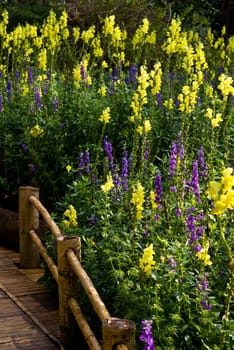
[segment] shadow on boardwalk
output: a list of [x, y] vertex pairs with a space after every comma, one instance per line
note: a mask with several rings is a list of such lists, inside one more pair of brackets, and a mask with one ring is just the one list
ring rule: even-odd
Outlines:
[[38, 349], [42, 350], [63, 349], [58, 339], [59, 335], [58, 308], [57, 302], [44, 286], [37, 284], [36, 281], [42, 274], [42, 269], [22, 270], [17, 267], [19, 263], [19, 253], [0, 246], [0, 315], [1, 319], [0, 328], [0, 350]]

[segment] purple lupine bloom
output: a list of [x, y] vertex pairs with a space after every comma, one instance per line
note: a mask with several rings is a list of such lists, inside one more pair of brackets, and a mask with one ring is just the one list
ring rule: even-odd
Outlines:
[[66, 127], [67, 123], [68, 122], [64, 122], [60, 124], [60, 128], [63, 129]]
[[142, 320], [141, 325], [141, 333], [139, 337], [140, 340], [146, 344], [143, 346], [142, 350], [154, 350], [154, 341], [152, 333], [152, 325], [153, 321], [151, 320]]
[[2, 104], [3, 100], [2, 94], [0, 94], [0, 112], [2, 112], [3, 108]]
[[206, 300], [201, 300], [200, 303], [201, 306], [205, 309], [209, 311], [213, 308], [212, 307]]
[[29, 84], [33, 84], [33, 76], [32, 69], [30, 66], [28, 69], [28, 80]]
[[110, 163], [111, 162], [113, 161], [112, 149], [112, 145], [109, 141], [108, 143], [108, 138], [109, 137], [105, 136], [103, 142], [103, 148], [106, 155]]
[[171, 186], [170, 189], [171, 192], [176, 193], [177, 193], [177, 189], [176, 186]]
[[158, 107], [162, 106], [162, 96], [160, 92], [159, 91], [156, 95], [156, 102]]
[[121, 178], [121, 184], [123, 188], [123, 191], [126, 192], [128, 191], [128, 175], [129, 168], [128, 153], [129, 152], [125, 151], [123, 153], [122, 161]]
[[161, 174], [157, 174], [155, 178], [155, 190], [156, 196], [155, 200], [158, 204], [161, 201], [162, 197], [162, 189]]
[[177, 145], [174, 141], [171, 146], [171, 149], [169, 163], [169, 174], [174, 176], [176, 174], [175, 172], [177, 161]]
[[86, 150], [84, 156], [85, 167], [84, 168], [85, 172], [88, 173], [90, 172], [90, 154], [89, 150]]
[[200, 244], [196, 244], [193, 248], [194, 252], [197, 253], [201, 251], [202, 247]]
[[79, 156], [78, 163], [78, 174], [81, 175], [82, 175], [84, 166], [84, 155], [82, 151]]
[[86, 79], [85, 67], [83, 63], [82, 63], [80, 68], [80, 72], [82, 80], [85, 81]]
[[196, 197], [197, 197], [198, 203], [201, 203], [200, 195], [199, 184], [199, 178], [198, 167], [198, 163], [196, 160], [192, 165], [192, 179], [191, 184], [192, 190]]
[[189, 233], [189, 232], [193, 234], [195, 234], [196, 227], [195, 224], [195, 216], [193, 215], [189, 215], [187, 219], [186, 220], [186, 232]]
[[117, 82], [119, 78], [118, 69], [117, 70], [117, 65], [114, 65], [112, 70], [111, 79], [113, 82]]
[[55, 113], [58, 109], [59, 103], [59, 101], [56, 96], [53, 101], [53, 112]]
[[147, 144], [145, 150], [144, 155], [144, 159], [148, 159], [149, 155], [149, 147]]
[[179, 217], [183, 216], [182, 215], [182, 211], [181, 208], [177, 208], [175, 211], [175, 214]]
[[43, 105], [43, 104], [41, 100], [40, 91], [37, 87], [35, 90], [35, 95], [34, 100], [35, 98], [36, 105], [38, 108], [39, 109], [44, 106]]
[[16, 70], [15, 75], [16, 80], [19, 80], [21, 75], [20, 71]]
[[206, 177], [207, 175], [208, 168], [205, 163], [204, 152], [204, 148], [205, 147], [201, 146], [198, 151], [198, 165], [200, 170], [199, 174], [203, 177]]
[[12, 92], [12, 85], [10, 81], [8, 79], [7, 84], [7, 96], [9, 102], [11, 100]]
[[28, 150], [28, 146], [24, 143], [22, 143], [21, 146], [24, 152], [27, 152]]
[[176, 261], [172, 258], [169, 258], [168, 261], [169, 265], [173, 267], [176, 267], [177, 265]]

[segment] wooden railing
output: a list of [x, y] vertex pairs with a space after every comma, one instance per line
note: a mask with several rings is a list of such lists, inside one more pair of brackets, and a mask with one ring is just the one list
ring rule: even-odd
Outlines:
[[[130, 320], [111, 317], [105, 305], [101, 299], [91, 280], [82, 266], [80, 262], [81, 252], [81, 241], [79, 237], [62, 236], [59, 228], [39, 199], [39, 189], [34, 187], [19, 187], [19, 224], [20, 246], [20, 266], [23, 268], [37, 268], [40, 264], [41, 256], [46, 263], [58, 286], [59, 304], [59, 314], [60, 340], [65, 347], [69, 347], [71, 341], [77, 333], [77, 325], [78, 325], [90, 349], [91, 350], [133, 350], [135, 347], [135, 326], [134, 322]], [[102, 346], [100, 345], [83, 314], [78, 302], [79, 298], [79, 291], [77, 278], [84, 290], [102, 324]], [[39, 226], [39, 215], [43, 218], [49, 229], [53, 235], [57, 243], [57, 256], [58, 266], [48, 254], [47, 250], [36, 232]], [[77, 339], [77, 350], [79, 349], [79, 339]]]

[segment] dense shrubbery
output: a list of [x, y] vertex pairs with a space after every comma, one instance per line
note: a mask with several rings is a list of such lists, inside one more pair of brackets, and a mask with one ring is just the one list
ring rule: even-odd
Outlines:
[[[151, 329], [156, 349], [231, 349], [233, 340], [233, 214], [234, 201], [233, 148], [233, 79], [234, 37], [225, 42], [225, 27], [217, 38], [209, 28], [199, 27], [198, 31], [184, 29], [178, 17], [173, 17], [166, 27], [163, 19], [155, 30], [145, 16], [134, 31], [129, 30], [112, 15], [100, 19], [100, 24], [83, 30], [76, 26], [68, 27], [65, 11], [58, 19], [52, 11], [42, 26], [30, 25], [18, 26], [11, 32], [7, 31], [8, 16], [5, 11], [0, 25], [1, 73], [0, 113], [1, 191], [7, 193], [17, 191], [19, 184], [40, 186], [42, 201], [58, 212], [57, 219], [64, 234], [76, 234], [82, 237], [83, 263], [110, 311], [115, 316], [126, 317], [136, 321], [139, 334], [141, 321]], [[144, 330], [140, 340], [146, 341]], [[49, 240], [48, 247], [54, 247]], [[159, 17], [164, 18], [163, 10]]]

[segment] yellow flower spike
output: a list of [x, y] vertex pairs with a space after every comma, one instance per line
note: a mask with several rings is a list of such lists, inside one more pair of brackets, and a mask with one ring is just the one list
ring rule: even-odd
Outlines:
[[226, 168], [222, 173], [223, 177], [221, 179], [221, 183], [223, 186], [223, 192], [225, 193], [231, 190], [234, 185], [234, 176], [232, 175], [233, 171], [233, 169], [229, 167], [230, 168]]
[[141, 126], [139, 125], [136, 130], [137, 130], [137, 131], [141, 136], [143, 133], [143, 126]]
[[222, 115], [221, 113], [217, 113], [215, 117], [216, 118], [212, 118], [211, 121], [212, 128], [214, 128], [218, 126], [219, 126], [219, 125], [223, 120]]
[[73, 205], [69, 205], [68, 209], [64, 212], [64, 215], [67, 219], [63, 221], [64, 225], [67, 227], [74, 226], [72, 227], [77, 227], [78, 224], [77, 219], [77, 214], [76, 210]]
[[104, 109], [101, 115], [98, 120], [104, 124], [105, 124], [109, 123], [110, 117], [111, 119], [110, 112], [110, 107], [108, 107]]
[[209, 198], [213, 200], [216, 200], [218, 198], [221, 188], [221, 184], [219, 182], [215, 181], [211, 181], [210, 180], [209, 185], [207, 192], [206, 192]]
[[144, 196], [144, 189], [140, 182], [138, 181], [136, 185], [133, 188], [133, 192], [131, 202], [135, 205], [136, 209], [136, 218], [137, 220], [141, 220], [142, 218], [143, 205], [145, 201]]
[[151, 190], [150, 192], [150, 196], [151, 204], [152, 209], [156, 209], [157, 207], [157, 205], [155, 199], [155, 192]]
[[218, 79], [220, 82], [218, 86], [218, 89], [221, 90], [222, 95], [227, 98], [229, 94], [234, 95], [234, 92], [233, 81], [232, 77], [225, 75], [227, 74], [222, 73], [219, 77]]
[[108, 175], [107, 176], [107, 180], [105, 184], [100, 186], [102, 187], [101, 188], [104, 193], [106, 193], [110, 191], [114, 186], [113, 180], [111, 174], [110, 174]]
[[210, 120], [213, 116], [213, 110], [211, 108], [207, 108], [205, 115], [206, 118], [207, 116]]
[[150, 275], [152, 271], [153, 266], [154, 267], [156, 263], [153, 258], [155, 253], [153, 249], [153, 244], [150, 244], [149, 246], [144, 249], [142, 257], [139, 260], [139, 266], [141, 270], [145, 272], [147, 276], [151, 276]]
[[208, 253], [209, 248], [209, 244], [210, 243], [206, 242], [203, 248], [197, 253], [196, 252], [196, 256], [204, 263], [204, 266], [208, 266], [212, 265], [212, 260], [211, 262], [210, 255]]
[[80, 28], [76, 27], [73, 27], [73, 35], [75, 43], [77, 43], [80, 37]]
[[149, 133], [147, 132], [151, 131], [152, 127], [151, 128], [151, 124], [149, 120], [145, 120], [144, 123], [144, 129], [145, 133]]

